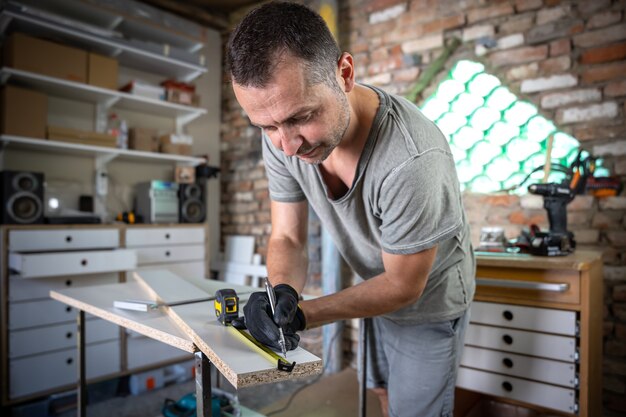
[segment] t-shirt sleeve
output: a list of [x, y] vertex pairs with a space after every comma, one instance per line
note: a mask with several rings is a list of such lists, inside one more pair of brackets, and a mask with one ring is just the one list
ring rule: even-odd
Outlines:
[[297, 181], [290, 173], [286, 165], [285, 156], [281, 154], [279, 150], [275, 149], [267, 136], [263, 132], [262, 137], [262, 150], [266, 173], [268, 179], [270, 199], [274, 201], [283, 202], [296, 202], [305, 200], [305, 195]]
[[463, 212], [458, 181], [454, 160], [450, 154], [440, 149], [433, 149], [412, 158], [393, 170], [382, 183], [379, 201], [381, 239], [383, 251], [394, 254], [412, 254], [428, 249], [458, 233], [463, 224]]

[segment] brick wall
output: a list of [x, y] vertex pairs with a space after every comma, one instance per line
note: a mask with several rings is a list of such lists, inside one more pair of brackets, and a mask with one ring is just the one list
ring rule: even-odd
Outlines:
[[[358, 81], [377, 85], [392, 93], [406, 94], [433, 60], [438, 57], [448, 39], [458, 37], [463, 43], [420, 99], [428, 97], [456, 60], [463, 58], [479, 60], [517, 95], [535, 103], [543, 115], [555, 121], [560, 128], [580, 140], [583, 147], [596, 156], [602, 156], [612, 172], [626, 179], [626, 22], [626, 1], [622, 0], [508, 0], [339, 0], [340, 40], [341, 48], [354, 54]], [[604, 399], [606, 416], [615, 416], [626, 411], [626, 192], [620, 196], [600, 200], [580, 195], [568, 206], [569, 228], [574, 231], [580, 247], [599, 249], [604, 253], [605, 300], [604, 315]], [[224, 234], [251, 233], [256, 236], [260, 251], [264, 251], [269, 230], [267, 192], [259, 146], [259, 132], [248, 125], [228, 86], [224, 90], [222, 140], [223, 177], [222, 224]], [[522, 228], [534, 222], [547, 228], [547, 219], [540, 197], [465, 194], [464, 201], [471, 221], [474, 244], [482, 226], [504, 226], [509, 238], [516, 237]]]

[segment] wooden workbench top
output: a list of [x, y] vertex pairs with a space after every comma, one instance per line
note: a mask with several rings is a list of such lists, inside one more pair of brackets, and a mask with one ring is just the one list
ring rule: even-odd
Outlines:
[[572, 254], [565, 256], [544, 257], [527, 254], [515, 254], [493, 253], [480, 252], [476, 253], [477, 265], [485, 267], [508, 267], [519, 268], [544, 269], [589, 270], [594, 263], [601, 262], [602, 256], [601, 252], [595, 251], [577, 250]]

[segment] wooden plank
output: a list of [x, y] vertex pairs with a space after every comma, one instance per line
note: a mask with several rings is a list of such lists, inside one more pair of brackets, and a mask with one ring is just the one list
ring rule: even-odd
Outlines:
[[[290, 373], [277, 370], [276, 363], [272, 363], [265, 358], [254, 348], [243, 343], [224, 326], [219, 323], [215, 316], [212, 302], [201, 303], [164, 308], [165, 312], [171, 317], [235, 388], [249, 386], [318, 374], [322, 371], [321, 359], [313, 355], [300, 347], [288, 353], [288, 360], [297, 362], [294, 370]], [[134, 276], [136, 280], [143, 282], [155, 298], [164, 303], [171, 303], [210, 295], [198, 287], [168, 271], [161, 270], [135, 272]], [[220, 283], [222, 287], [231, 287], [231, 284]]]

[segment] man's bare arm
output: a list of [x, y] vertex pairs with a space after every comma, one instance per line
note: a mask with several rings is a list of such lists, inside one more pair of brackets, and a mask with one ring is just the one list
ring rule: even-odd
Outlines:
[[426, 285], [429, 274], [436, 255], [437, 248], [435, 247], [415, 254], [405, 255], [394, 255], [383, 252], [383, 260], [385, 268], [385, 272], [358, 285], [344, 289], [338, 293], [299, 303], [307, 320], [307, 327], [313, 327], [339, 320], [376, 316], [397, 310], [416, 301], [421, 295]]

